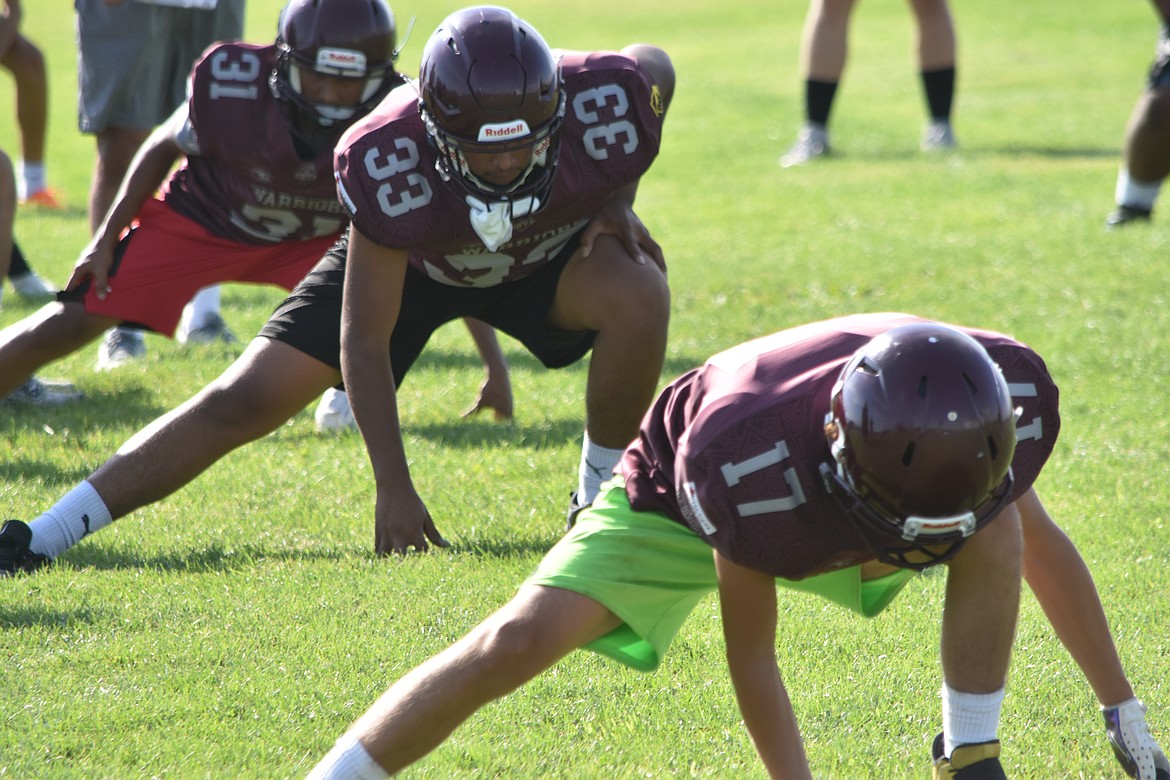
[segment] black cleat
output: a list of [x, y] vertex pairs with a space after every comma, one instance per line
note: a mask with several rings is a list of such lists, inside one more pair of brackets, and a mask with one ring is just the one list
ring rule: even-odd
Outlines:
[[583, 510], [592, 505], [588, 504], [583, 505], [578, 503], [578, 494], [574, 491], [571, 495], [566, 517], [566, 531], [572, 529], [575, 524], [578, 514]]
[[0, 529], [0, 577], [10, 576], [18, 572], [30, 573], [49, 563], [49, 557], [33, 553], [29, 548], [32, 537], [31, 529], [24, 522], [17, 520], [7, 520]]
[[1141, 222], [1150, 222], [1152, 215], [1152, 210], [1134, 206], [1120, 205], [1117, 209], [1108, 216], [1106, 220], [1106, 227], [1110, 229], [1120, 227], [1130, 223]]
[[956, 747], [950, 757], [943, 756], [944, 746], [943, 733], [936, 736], [932, 746], [933, 769], [932, 780], [1005, 780], [1006, 776], [999, 759], [1000, 753], [1000, 742], [995, 741], [973, 744], [966, 744]]

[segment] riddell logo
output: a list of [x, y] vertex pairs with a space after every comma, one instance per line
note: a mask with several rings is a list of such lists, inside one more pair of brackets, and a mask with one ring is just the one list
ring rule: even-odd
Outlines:
[[364, 75], [366, 67], [366, 57], [362, 52], [351, 50], [324, 47], [318, 50], [316, 68], [319, 72], [341, 75]]
[[525, 120], [521, 119], [514, 122], [491, 124], [481, 126], [477, 140], [481, 142], [488, 142], [506, 140], [522, 137], [530, 134], [530, 129]]

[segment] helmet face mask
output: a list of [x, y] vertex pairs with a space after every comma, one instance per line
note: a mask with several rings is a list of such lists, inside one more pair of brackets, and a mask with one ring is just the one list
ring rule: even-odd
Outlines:
[[[276, 41], [277, 63], [269, 81], [273, 92], [290, 106], [296, 131], [313, 136], [335, 137], [354, 119], [368, 113], [402, 79], [394, 70], [396, 31], [394, 16], [385, 0], [290, 0], [281, 13]], [[310, 85], [325, 78], [345, 80], [361, 87], [351, 90], [355, 97], [353, 104], [337, 105], [320, 102]]]
[[[519, 207], [522, 202], [526, 213], [536, 212], [547, 200], [559, 155], [559, 131], [564, 119], [566, 98], [562, 87], [560, 69], [548, 46], [534, 29], [506, 9], [487, 6], [459, 11], [445, 19], [425, 46], [420, 69], [420, 115], [437, 152], [436, 168], [444, 180], [460, 194], [488, 206], [499, 204]], [[527, 167], [507, 184], [495, 184], [477, 174], [467, 156], [507, 154], [530, 151]]]
[[844, 367], [833, 390], [825, 426], [831, 461], [820, 468], [825, 487], [838, 501], [846, 517], [881, 560], [901, 567], [922, 568], [951, 558], [967, 538], [996, 516], [1011, 496], [1016, 414], [1002, 373], [977, 341], [956, 329], [934, 323], [921, 323], [893, 329], [864, 345]]

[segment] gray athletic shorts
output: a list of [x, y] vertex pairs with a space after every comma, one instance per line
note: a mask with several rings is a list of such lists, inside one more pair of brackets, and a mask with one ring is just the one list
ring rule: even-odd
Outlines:
[[105, 0], [75, 0], [78, 45], [79, 129], [84, 133], [97, 133], [109, 127], [149, 130], [161, 123], [186, 99], [187, 80], [194, 65], [208, 46], [218, 41], [242, 39], [245, 0], [220, 0], [214, 10], [187, 9], [126, 0], [116, 5], [106, 5]]

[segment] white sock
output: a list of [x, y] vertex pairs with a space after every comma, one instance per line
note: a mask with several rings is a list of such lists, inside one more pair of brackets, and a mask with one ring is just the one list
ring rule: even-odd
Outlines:
[[205, 326], [220, 312], [221, 290], [219, 285], [213, 285], [200, 289], [185, 308], [182, 319], [185, 324], [184, 330], [188, 333]]
[[306, 780], [382, 780], [390, 775], [378, 765], [356, 738], [347, 733], [338, 739], [331, 750], [308, 775]]
[[942, 689], [942, 717], [944, 740], [944, 755], [949, 757], [957, 746], [993, 741], [997, 739], [997, 729], [1005, 693], [1003, 688], [991, 694], [975, 694], [956, 691], [944, 682]]
[[577, 503], [582, 506], [592, 503], [599, 491], [601, 484], [611, 478], [613, 470], [620, 460], [625, 449], [614, 449], [603, 447], [592, 442], [586, 431], [583, 438], [582, 454], [579, 469], [579, 481], [577, 493]]
[[1118, 206], [1122, 205], [1141, 208], [1152, 211], [1160, 191], [1161, 182], [1144, 182], [1133, 179], [1127, 169], [1123, 167], [1119, 171], [1115, 193], [1115, 201]]
[[45, 163], [30, 163], [21, 161], [19, 165], [20, 170], [18, 178], [19, 199], [25, 199], [30, 195], [46, 188]]
[[85, 536], [111, 524], [113, 520], [108, 509], [94, 488], [87, 481], [83, 481], [43, 514], [29, 524], [33, 534], [30, 551], [55, 559], [77, 543]]

